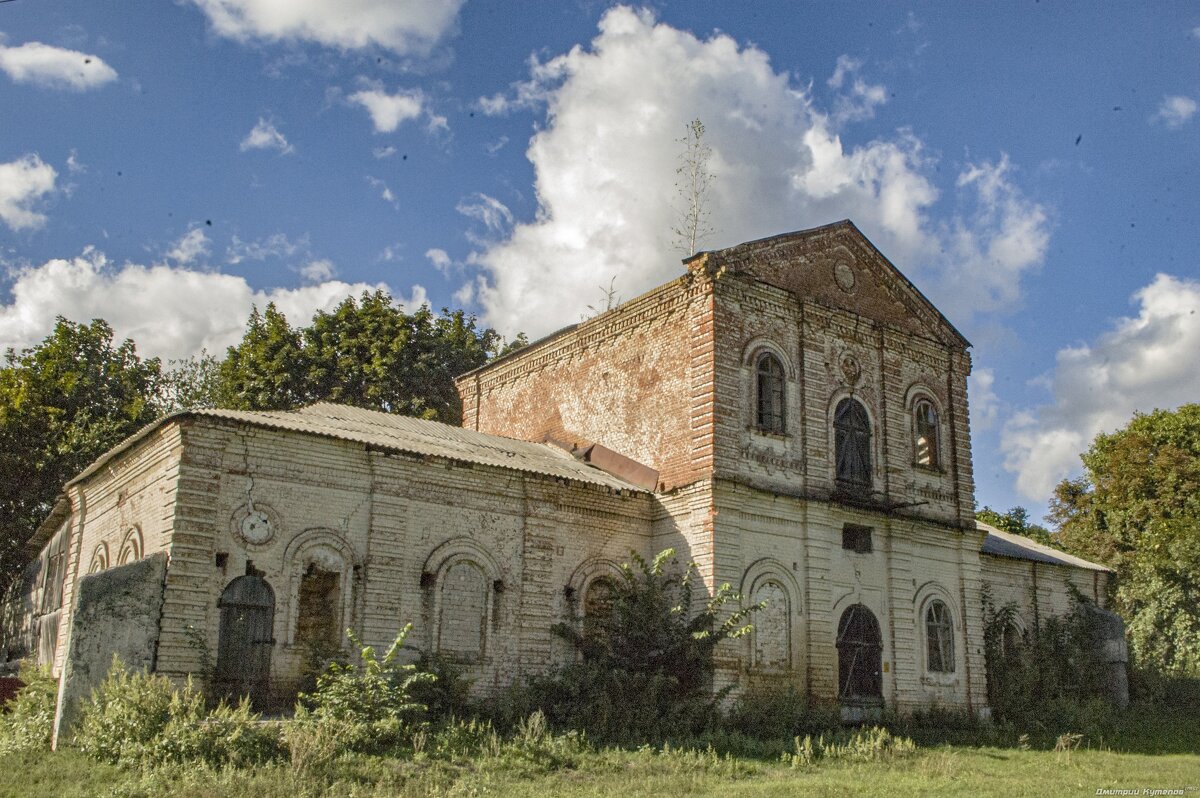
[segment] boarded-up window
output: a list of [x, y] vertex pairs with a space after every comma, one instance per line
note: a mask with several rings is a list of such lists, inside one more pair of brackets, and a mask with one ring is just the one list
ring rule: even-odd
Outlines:
[[941, 600], [933, 600], [927, 606], [925, 617], [928, 671], [948, 673], [955, 670], [953, 623], [949, 608]]
[[48, 613], [53, 612], [61, 608], [63, 599], [63, 590], [66, 571], [66, 558], [68, 546], [68, 524], [64, 524], [55, 534], [46, 550], [45, 556], [46, 564], [42, 596], [41, 613]]
[[341, 595], [339, 574], [321, 569], [315, 565], [310, 565], [300, 580], [296, 644], [305, 647], [318, 658], [331, 655], [340, 648], [341, 636]]
[[456, 562], [444, 571], [441, 581], [440, 598], [440, 618], [438, 632], [438, 650], [444, 653], [465, 658], [473, 658], [483, 655], [485, 638], [488, 592], [490, 584], [483, 571], [474, 563], [466, 560]]
[[784, 371], [779, 359], [769, 353], [763, 353], [756, 360], [756, 391], [757, 405], [756, 424], [760, 430], [779, 433], [785, 432], [785, 414]]
[[758, 667], [784, 669], [790, 667], [791, 659], [791, 609], [788, 594], [781, 584], [769, 580], [756, 589], [753, 598], [755, 603], [765, 602], [765, 606], [753, 616], [754, 664]]
[[921, 400], [916, 403], [914, 410], [915, 442], [915, 461], [918, 465], [934, 468], [939, 466], [938, 415], [931, 402], [927, 400]]
[[836, 478], [841, 489], [854, 493], [865, 494], [871, 491], [871, 433], [869, 417], [863, 405], [854, 399], [846, 398], [837, 404], [834, 422], [836, 469]]

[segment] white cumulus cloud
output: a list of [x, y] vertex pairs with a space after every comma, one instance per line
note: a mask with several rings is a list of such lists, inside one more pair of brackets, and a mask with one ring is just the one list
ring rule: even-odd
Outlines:
[[828, 87], [838, 90], [839, 94], [835, 103], [834, 118], [839, 123], [868, 119], [874, 116], [876, 107], [887, 102], [887, 92], [883, 85], [867, 83], [861, 74], [863, 64], [861, 60], [854, 59], [847, 55], [840, 55], [834, 73], [827, 82]]
[[1190, 97], [1178, 95], [1169, 95], [1164, 97], [1156, 113], [1151, 117], [1152, 121], [1160, 122], [1169, 128], [1176, 129], [1180, 128], [1194, 116], [1199, 108], [1196, 101]]
[[[241, 339], [251, 307], [274, 302], [293, 324], [307, 324], [317, 309], [330, 310], [348, 296], [388, 286], [325, 279], [307, 286], [253, 289], [243, 277], [170, 265], [111, 264], [101, 252], [89, 248], [76, 258], [51, 260], [18, 272], [11, 289], [12, 303], [0, 306], [0, 350], [9, 347], [20, 349], [35, 344], [50, 332], [58, 315], [82, 322], [101, 317], [111, 324], [119, 338], [132, 337], [142, 355], [180, 359], [198, 353], [202, 348], [217, 354]], [[316, 278], [332, 271], [332, 265], [310, 272]], [[414, 299], [424, 298], [424, 289], [414, 285]]]
[[52, 166], [43, 162], [37, 154], [28, 154], [13, 161], [0, 164], [0, 220], [13, 230], [34, 229], [45, 224], [47, 217], [36, 209], [39, 202], [54, 191], [57, 172]]
[[275, 150], [283, 154], [290, 154], [294, 152], [294, 148], [272, 122], [260, 117], [258, 122], [242, 141], [239, 149], [244, 152], [250, 150]]
[[1046, 501], [1058, 481], [1080, 470], [1079, 455], [1087, 449], [1097, 432], [1110, 432], [1127, 424], [1135, 411], [1144, 412], [1175, 407], [1200, 398], [1200, 370], [1196, 366], [1196, 356], [1200, 349], [1200, 282], [1159, 273], [1152, 282], [1134, 294], [1138, 315], [1119, 319], [1093, 343], [1060, 349], [1053, 372], [1045, 380], [1051, 392], [1051, 403], [1018, 413], [1005, 424], [1001, 436], [1006, 469], [1015, 475], [1018, 490], [1031, 500]]
[[379, 89], [359, 91], [349, 96], [348, 100], [362, 106], [369, 112], [376, 133], [390, 133], [395, 131], [401, 123], [419, 116], [423, 107], [423, 94], [418, 90], [391, 94]]
[[28, 42], [11, 48], [0, 43], [0, 70], [7, 74], [14, 82], [31, 84], [43, 87], [81, 91], [101, 86], [117, 79], [117, 72], [97, 56], [36, 42]]
[[448, 275], [452, 262], [450, 257], [445, 250], [438, 248], [432, 248], [426, 251], [425, 256], [438, 271], [444, 275]]
[[[681, 274], [680, 253], [672, 250], [681, 137], [692, 118], [704, 121], [713, 183], [709, 203], [715, 235], [703, 243], [707, 249], [850, 218], [953, 319], [960, 323], [979, 310], [998, 307], [1018, 293], [1020, 278], [1043, 260], [1049, 235], [1046, 210], [1023, 195], [1012, 180], [1015, 170], [1005, 159], [968, 165], [944, 198], [934, 182], [937, 164], [910, 130], [851, 147], [842, 141], [843, 119], [815, 105], [806, 86], [772, 67], [766, 52], [719, 33], [705, 39], [656, 21], [652, 13], [619, 6], [604, 13], [593, 41], [547, 61], [531, 60], [530, 77], [507, 94], [478, 101], [492, 115], [529, 107], [546, 115], [526, 150], [535, 172], [538, 206], [534, 220], [509, 225], [505, 235], [487, 242], [468, 259], [482, 270], [475, 282], [460, 293], [480, 300], [487, 323], [510, 335], [520, 330], [535, 336], [577, 319], [596, 298], [580, 292], [577, 286], [614, 283], [621, 296], [630, 297]], [[863, 77], [861, 65], [843, 58], [834, 81], [862, 116], [887, 95]], [[475, 197], [459, 209], [483, 220], [488, 205]], [[934, 217], [935, 204], [947, 212]]]
[[465, 0], [301, 0], [192, 0], [205, 14], [217, 34], [244, 42], [255, 40], [312, 42], [345, 50], [380, 47], [402, 56], [424, 56], [456, 29], [459, 11]]
[[174, 261], [180, 265], [188, 265], [208, 256], [210, 245], [210, 241], [202, 228], [193, 228], [176, 242], [166, 254], [167, 258]]

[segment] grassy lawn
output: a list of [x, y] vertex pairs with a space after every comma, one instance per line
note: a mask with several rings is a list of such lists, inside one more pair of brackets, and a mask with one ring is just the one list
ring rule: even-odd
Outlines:
[[1143, 754], [1081, 749], [1071, 753], [986, 747], [944, 746], [919, 748], [915, 754], [891, 762], [871, 763], [822, 762], [799, 770], [781, 764], [700, 752], [603, 751], [586, 754], [571, 763], [550, 765], [506, 757], [451, 763], [433, 759], [404, 760], [350, 755], [319, 776], [297, 771], [284, 763], [256, 769], [215, 771], [197, 767], [140, 771], [99, 764], [74, 751], [0, 756], [0, 796], [23, 796], [244, 796], [294, 798], [319, 795], [348, 796], [500, 795], [527, 796], [729, 796], [823, 795], [924, 796], [950, 795], [997, 796], [1095, 795], [1098, 788], [1137, 789], [1150, 788], [1200, 791], [1200, 754]]

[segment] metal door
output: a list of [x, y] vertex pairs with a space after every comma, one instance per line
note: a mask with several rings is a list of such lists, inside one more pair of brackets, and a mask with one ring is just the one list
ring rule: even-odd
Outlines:
[[268, 694], [270, 661], [273, 644], [273, 620], [275, 600], [273, 590], [264, 579], [256, 575], [246, 575], [232, 580], [224, 591], [218, 603], [221, 613], [215, 680], [218, 692], [235, 699], [246, 694], [257, 707], [264, 704]]

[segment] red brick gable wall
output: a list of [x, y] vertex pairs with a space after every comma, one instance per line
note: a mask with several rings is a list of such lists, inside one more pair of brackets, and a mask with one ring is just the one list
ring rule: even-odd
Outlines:
[[597, 443], [660, 471], [660, 488], [667, 490], [708, 477], [713, 467], [714, 324], [711, 280], [701, 274], [689, 274], [564, 332], [458, 379], [458, 388], [463, 401], [464, 425], [481, 431], [528, 440], [552, 439], [575, 445]]

